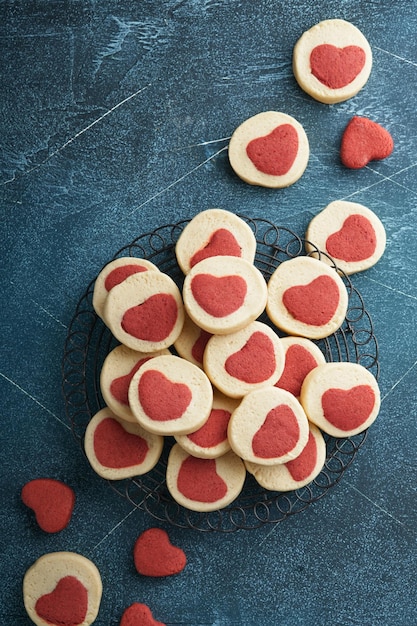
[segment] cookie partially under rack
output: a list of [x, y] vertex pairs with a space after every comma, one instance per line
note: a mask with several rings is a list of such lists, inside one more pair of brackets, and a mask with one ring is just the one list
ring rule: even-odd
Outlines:
[[[110, 487], [156, 519], [168, 522], [176, 526], [204, 531], [230, 532], [239, 529], [252, 529], [267, 523], [276, 523], [304, 510], [327, 493], [330, 488], [337, 484], [353, 460], [367, 437], [365, 431], [352, 437], [337, 439], [324, 434], [326, 442], [326, 461], [323, 470], [310, 484], [297, 490], [283, 493], [268, 491], [259, 486], [249, 472], [241, 495], [231, 505], [219, 511], [204, 513], [190, 511], [177, 504], [168, 492], [165, 481], [167, 458], [174, 439], [167, 437], [162, 455], [157, 465], [145, 475], [119, 481], [108, 481]], [[100, 390], [100, 373], [105, 357], [118, 343], [93, 309], [92, 300], [95, 279], [93, 280], [79, 300], [67, 334], [62, 365], [62, 382], [67, 415], [75, 438], [83, 451], [85, 429], [92, 416], [105, 406]], [[347, 289], [349, 301], [346, 317], [340, 329], [330, 336], [315, 342], [323, 352], [327, 361], [345, 361], [359, 363], [379, 378], [378, 346], [371, 319], [358, 290], [353, 286], [351, 278], [340, 272]], [[267, 280], [282, 261], [305, 254], [305, 240], [287, 228], [275, 225], [268, 220], [239, 216], [247, 222], [254, 232], [257, 243], [255, 264]], [[181, 290], [184, 277], [175, 258], [175, 244], [188, 219], [174, 224], [164, 225], [151, 232], [143, 234], [119, 250], [113, 257], [131, 256], [148, 259], [172, 277]], [[309, 242], [315, 256], [323, 254]], [[265, 315], [262, 321], [269, 323]]]

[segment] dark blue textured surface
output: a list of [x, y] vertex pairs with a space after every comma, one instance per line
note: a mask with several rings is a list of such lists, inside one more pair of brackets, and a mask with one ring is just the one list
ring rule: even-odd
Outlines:
[[[67, 0], [4, 0], [0, 5], [1, 74], [0, 79], [0, 193], [2, 321], [2, 345], [0, 357], [0, 415], [2, 422], [0, 509], [1, 572], [0, 623], [5, 626], [29, 626], [20, 591], [25, 570], [43, 553], [58, 550], [75, 550], [94, 560], [102, 573], [104, 594], [97, 625], [116, 626], [125, 607], [135, 601], [149, 604], [155, 617], [166, 624], [237, 626], [416, 625], [417, 615], [415, 603], [417, 507], [416, 502], [417, 384], [416, 372], [417, 236], [417, 121], [415, 113], [417, 74], [417, 3], [404, 0], [378, 1], [195, 0], [87, 1]], [[373, 319], [380, 347], [382, 409], [362, 449], [338, 486], [306, 511], [276, 525], [226, 535], [178, 529], [159, 523], [121, 498], [93, 473], [76, 445], [67, 422], [61, 388], [61, 362], [65, 336], [78, 299], [105, 261], [140, 233], [215, 206], [272, 220], [302, 234], [310, 218], [334, 199], [358, 201], [377, 212], [389, 236], [385, 255], [375, 267], [353, 279]], [[298, 88], [291, 71], [292, 48], [300, 35], [318, 21], [335, 17], [346, 18], [362, 30], [374, 51], [374, 67], [366, 87], [353, 99], [332, 107], [315, 102]], [[285, 191], [253, 188], [240, 181], [229, 168], [226, 147], [231, 133], [245, 118], [267, 109], [281, 110], [300, 120], [310, 140], [311, 156], [305, 175]], [[75, 489], [78, 500], [70, 526], [53, 537], [40, 531], [19, 498], [22, 485], [39, 475], [63, 479]], [[343, 168], [339, 161], [340, 135], [354, 114], [368, 116], [384, 125], [394, 136], [395, 150], [390, 158], [354, 172]], [[188, 563], [181, 575], [161, 580], [141, 579], [133, 568], [132, 546], [139, 533], [153, 524], [165, 527], [187, 554]]]

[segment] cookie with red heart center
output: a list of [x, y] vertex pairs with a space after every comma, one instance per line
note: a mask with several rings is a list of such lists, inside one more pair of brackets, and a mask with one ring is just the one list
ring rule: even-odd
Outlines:
[[203, 370], [189, 362], [177, 356], [171, 355], [167, 356], [163, 355], [154, 358], [143, 365], [133, 377], [129, 389], [129, 401], [133, 415], [141, 426], [150, 432], [162, 435], [169, 435], [186, 434], [194, 431], [201, 427], [208, 419], [212, 407], [213, 393], [210, 381]]
[[311, 220], [306, 231], [306, 249], [313, 257], [317, 248], [329, 255], [330, 259], [323, 255], [319, 258], [330, 265], [335, 262], [338, 268], [347, 274], [351, 274], [368, 269], [377, 263], [384, 253], [386, 244], [386, 233], [383, 224], [375, 213], [361, 204], [339, 200], [331, 203]]
[[163, 446], [163, 437], [151, 433], [144, 429], [136, 422], [129, 422], [119, 417], [106, 407], [92, 417], [86, 429], [84, 444], [86, 455], [93, 469], [102, 477], [111, 480], [117, 480], [144, 474], [152, 469], [159, 460]]
[[297, 457], [308, 442], [308, 421], [305, 413], [300, 404], [292, 394], [282, 389], [273, 386], [258, 389], [247, 394], [233, 413], [229, 422], [228, 435], [232, 450], [246, 461], [267, 465], [274, 465], [287, 462]]
[[178, 574], [185, 568], [187, 560], [184, 551], [171, 543], [168, 533], [164, 530], [159, 528], [150, 528], [143, 532], [136, 541], [133, 550], [134, 562], [137, 572], [145, 576], [158, 577], [163, 577]]
[[267, 325], [259, 321], [255, 321], [238, 331], [227, 335], [214, 335], [207, 344], [204, 356], [204, 364], [205, 370], [212, 383], [226, 395], [236, 398], [240, 398], [250, 391], [261, 387], [275, 384], [284, 369], [284, 351], [279, 336]]
[[231, 256], [246, 259], [250, 264], [254, 261], [256, 249], [256, 241], [253, 231], [245, 221], [232, 212], [217, 208], [213, 208], [201, 212], [194, 216], [190, 222], [185, 226], [176, 244], [175, 250], [177, 261], [185, 275], [200, 261], [213, 256]]
[[341, 325], [345, 319], [348, 303], [348, 295], [344, 282], [335, 269], [315, 258], [304, 256], [300, 256], [282, 262], [273, 273], [268, 284], [268, 299], [266, 309], [269, 317], [276, 326], [290, 335], [303, 336], [310, 339], [317, 339], [325, 337], [336, 331]]
[[266, 111], [249, 118], [236, 128], [230, 140], [228, 150], [229, 160], [232, 168], [241, 179], [250, 184], [273, 188], [287, 187], [295, 183], [301, 176], [307, 167], [309, 156], [309, 142], [303, 127], [296, 119], [284, 113], [273, 111]]
[[100, 389], [105, 403], [115, 414], [127, 421], [134, 422], [135, 420], [130, 408], [128, 398], [128, 391], [131, 379], [138, 369], [151, 358], [165, 354], [170, 355], [169, 349], [145, 353], [136, 351], [123, 345], [119, 345], [110, 352], [105, 359], [100, 374]]
[[345, 437], [354, 435], [367, 429], [375, 420], [379, 412], [380, 404], [380, 393], [378, 384], [372, 373], [360, 364], [349, 362], [329, 363], [319, 366], [310, 372], [305, 379], [301, 390], [300, 401], [310, 421], [318, 426], [321, 430], [335, 437]]
[[111, 289], [122, 282], [130, 275], [143, 272], [150, 270], [155, 271], [159, 271], [156, 265], [145, 259], [133, 257], [119, 257], [105, 265], [98, 275], [95, 281], [94, 287], [92, 304], [95, 311], [99, 317], [103, 318], [104, 304], [107, 296]]
[[180, 334], [184, 323], [184, 309], [180, 291], [173, 279], [165, 273], [148, 270], [147, 272], [136, 273], [128, 277], [110, 291], [105, 301], [103, 319], [115, 337], [123, 344], [138, 352], [156, 352], [164, 349], [173, 344]]
[[321, 432], [315, 425], [309, 423], [309, 437], [306, 445], [298, 456], [286, 463], [281, 463], [270, 466], [263, 465], [247, 461], [245, 463], [246, 468], [263, 488], [274, 491], [288, 491], [298, 489], [310, 483], [322, 470], [325, 462], [326, 454], [326, 446], [325, 441]]
[[390, 132], [376, 122], [364, 117], [354, 116], [350, 121], [343, 132], [340, 149], [340, 157], [344, 166], [351, 169], [360, 169], [366, 166], [370, 161], [377, 160], [382, 160], [390, 156], [394, 148], [394, 143]]
[[142, 603], [134, 603], [126, 608], [122, 615], [120, 626], [166, 626], [165, 624], [154, 619], [151, 609], [146, 605]]
[[265, 280], [261, 273], [255, 266], [244, 259], [224, 256], [216, 256], [204, 260], [194, 266], [185, 278], [183, 289], [184, 305], [187, 313], [196, 325], [212, 334], [227, 334], [239, 330], [253, 321], [263, 312], [266, 302], [267, 290]]
[[37, 523], [45, 532], [52, 533], [59, 532], [68, 526], [70, 521], [75, 503], [75, 494], [72, 488], [58, 480], [47, 478], [39, 478], [30, 481], [23, 486], [21, 493], [21, 498], [24, 504], [34, 511]]
[[93, 623], [97, 616], [101, 602], [102, 586], [100, 574], [96, 566], [89, 560], [83, 556], [72, 552], [56, 552], [43, 555], [26, 572], [23, 582], [23, 594], [26, 611], [33, 622], [39, 626], [88, 626]]
[[281, 339], [281, 344], [284, 350], [285, 362], [283, 371], [279, 379], [274, 385], [286, 390], [293, 394], [295, 397], [299, 397], [303, 380], [309, 372], [320, 364], [325, 363], [325, 357], [317, 345], [310, 340], [302, 337], [292, 337], [288, 336]]
[[177, 442], [172, 448], [168, 458], [166, 478], [168, 488], [173, 498], [181, 505], [191, 510], [204, 512], [217, 510], [223, 508], [232, 502], [240, 493], [243, 487], [246, 471], [243, 461], [237, 455], [230, 451], [223, 455], [214, 459], [194, 457], [186, 452]]
[[366, 38], [359, 29], [349, 22], [339, 19], [332, 19], [322, 21], [303, 33], [293, 49], [293, 67], [294, 75], [300, 87], [307, 93], [315, 99], [326, 104], [338, 103], [353, 97], [363, 88], [369, 77], [372, 67], [372, 51]]

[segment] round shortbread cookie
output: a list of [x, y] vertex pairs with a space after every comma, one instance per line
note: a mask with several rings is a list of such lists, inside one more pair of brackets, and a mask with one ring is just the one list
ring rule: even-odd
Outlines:
[[150, 270], [155, 271], [160, 271], [154, 264], [147, 260], [134, 257], [120, 257], [112, 261], [105, 265], [98, 275], [95, 281], [92, 301], [93, 307], [99, 317], [103, 318], [104, 304], [108, 294], [111, 289], [122, 282], [130, 275]]
[[337, 330], [345, 319], [348, 303], [348, 293], [343, 281], [336, 270], [316, 258], [305, 256], [300, 256], [282, 262], [273, 273], [268, 284], [268, 299], [266, 307], [267, 313], [272, 322], [280, 329], [291, 335], [297, 335], [312, 339], [318, 339], [328, 336]]
[[245, 464], [247, 471], [253, 475], [258, 483], [265, 489], [275, 491], [291, 491], [302, 487], [310, 483], [322, 471], [326, 457], [326, 446], [325, 441], [321, 432], [315, 425], [309, 424], [309, 436], [307, 444], [298, 456], [289, 462], [270, 466], [263, 465], [246, 461]]
[[307, 338], [294, 336], [288, 336], [281, 339], [281, 343], [284, 349], [285, 359], [284, 369], [279, 379], [274, 385], [278, 387], [287, 390], [295, 396], [299, 398], [302, 384], [306, 375], [319, 364], [325, 363], [325, 356], [317, 345]]
[[233, 413], [229, 422], [228, 435], [232, 450], [244, 460], [264, 465], [274, 465], [287, 462], [297, 457], [301, 452], [307, 443], [309, 429], [307, 417], [300, 403], [292, 394], [284, 390], [273, 386], [259, 389], [246, 395]]
[[341, 200], [332, 202], [311, 220], [306, 231], [306, 250], [313, 255], [317, 254], [315, 246], [332, 258], [328, 259], [324, 254], [320, 259], [331, 264], [333, 259], [338, 268], [347, 274], [351, 274], [365, 270], [376, 264], [383, 254], [386, 246], [386, 233], [383, 224], [375, 213], [361, 204]]
[[195, 324], [188, 314], [185, 314], [185, 319], [182, 331], [180, 335], [173, 345], [180, 356], [201, 368], [203, 367], [203, 356], [208, 340], [211, 338], [212, 334], [204, 330]]
[[175, 438], [182, 448], [192, 455], [201, 458], [215, 458], [224, 454], [230, 450], [230, 445], [227, 434], [229, 420], [232, 413], [238, 406], [240, 400], [231, 398], [214, 389], [212, 408], [208, 419], [203, 426], [196, 431], [187, 435], [177, 435]]
[[168, 347], [173, 344], [180, 334], [184, 323], [184, 309], [180, 291], [174, 281], [166, 273], [150, 271], [135, 274], [130, 276], [110, 291], [105, 302], [103, 319], [115, 337], [123, 344], [134, 350], [142, 352], [155, 352]]
[[89, 559], [79, 554], [65, 551], [45, 554], [38, 559], [26, 572], [23, 582], [23, 595], [25, 608], [31, 620], [38, 626], [88, 626], [93, 623], [98, 614], [102, 595], [102, 585], [100, 573], [96, 566]]
[[243, 258], [253, 263], [256, 251], [256, 241], [254, 233], [248, 224], [234, 213], [222, 209], [214, 208], [199, 213], [186, 225], [176, 244], [175, 250], [177, 261], [184, 274], [188, 273], [192, 267], [202, 260], [214, 256], [230, 256]]
[[197, 366], [177, 356], [170, 355], [156, 357], [144, 364], [132, 378], [129, 389], [129, 401], [132, 412], [138, 422], [147, 430], [156, 434], [169, 435], [187, 434], [198, 429], [207, 421], [212, 407], [213, 395], [212, 386], [204, 371]]
[[305, 379], [301, 390], [300, 401], [310, 421], [315, 424], [323, 431], [334, 437], [345, 437], [354, 435], [367, 429], [374, 421], [379, 413], [380, 403], [380, 393], [378, 384], [373, 374], [362, 365], [351, 362], [340, 362], [321, 365], [310, 372]]
[[128, 396], [128, 391], [131, 379], [136, 372], [144, 363], [150, 359], [163, 354], [169, 355], [170, 353], [168, 349], [161, 350], [156, 352], [149, 352], [145, 353], [136, 351], [122, 344], [112, 350], [105, 359], [100, 374], [100, 388], [105, 403], [115, 414], [128, 421], [132, 422], [136, 422], [129, 405]]
[[243, 180], [249, 184], [272, 188], [280, 188], [289, 186], [296, 182], [302, 175], [307, 167], [309, 156], [309, 142], [303, 127], [296, 119], [284, 113], [275, 111], [266, 111], [258, 114], [244, 121], [233, 133], [228, 146], [228, 153], [231, 166], [237, 175]]
[[204, 260], [199, 263], [186, 275], [183, 288], [183, 296], [185, 309], [191, 319], [201, 328], [212, 334], [227, 334], [239, 330], [253, 321], [262, 313], [265, 307], [267, 298], [267, 288], [265, 280], [261, 273], [254, 265], [243, 259], [234, 257], [216, 256]]
[[293, 53], [293, 72], [300, 87], [307, 93], [315, 99], [326, 104], [338, 103], [353, 97], [361, 90], [368, 80], [372, 66], [372, 52], [367, 40], [358, 28], [349, 22], [341, 19], [331, 19], [320, 22], [304, 33], [295, 45]]
[[167, 465], [166, 480], [168, 490], [177, 503], [191, 510], [205, 512], [217, 510], [225, 507], [233, 501], [241, 492], [246, 476], [246, 469], [242, 460], [230, 450], [225, 454], [214, 459], [198, 458], [189, 454], [178, 444], [174, 444], [170, 452]]
[[119, 480], [145, 474], [157, 464], [161, 455], [164, 441], [163, 437], [148, 432], [137, 423], [128, 422], [113, 413], [109, 408], [105, 407], [93, 416], [86, 428], [84, 444], [86, 455], [92, 467], [99, 476], [111, 480]]
[[213, 385], [230, 397], [239, 398], [258, 388], [273, 385], [277, 382], [283, 371], [285, 360], [284, 350], [279, 336], [267, 325], [257, 320], [236, 332], [226, 335], [213, 335], [207, 344], [204, 356], [204, 368]]

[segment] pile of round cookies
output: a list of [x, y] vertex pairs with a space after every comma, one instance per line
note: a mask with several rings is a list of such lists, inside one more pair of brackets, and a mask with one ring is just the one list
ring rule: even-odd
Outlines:
[[[334, 266], [310, 254], [282, 261], [267, 282], [254, 263], [257, 243], [253, 231], [243, 219], [224, 209], [208, 209], [197, 214], [184, 228], [175, 245], [176, 260], [184, 275], [182, 292], [172, 278], [145, 259], [122, 257], [109, 262], [96, 278], [92, 305], [120, 344], [107, 355], [100, 374], [100, 387], [106, 406], [93, 416], [85, 432], [85, 452], [95, 472], [110, 481], [142, 475], [158, 464], [166, 436], [174, 440], [167, 460], [166, 479], [169, 492], [180, 505], [195, 511], [211, 511], [225, 507], [237, 497], [242, 489], [248, 471], [265, 490], [289, 491], [308, 484], [322, 471], [326, 452], [323, 432], [336, 437], [347, 437], [365, 430], [376, 418], [381, 400], [376, 379], [363, 365], [348, 362], [328, 363], [314, 340], [329, 336], [340, 327], [346, 316], [348, 296], [344, 281]], [[346, 202], [329, 205], [310, 225], [313, 233], [316, 220], [323, 220], [330, 232], [326, 240], [342, 247], [347, 244], [336, 221], [336, 231], [328, 213], [344, 214], [346, 219], [365, 220], [374, 245], [360, 251], [362, 267], [375, 263], [383, 251], [385, 231], [376, 216], [363, 206]], [[358, 259], [345, 261], [345, 270], [357, 271]], [[258, 318], [267, 315], [267, 324]]]

